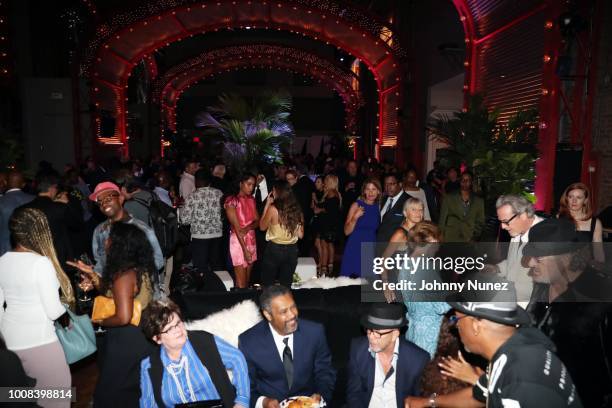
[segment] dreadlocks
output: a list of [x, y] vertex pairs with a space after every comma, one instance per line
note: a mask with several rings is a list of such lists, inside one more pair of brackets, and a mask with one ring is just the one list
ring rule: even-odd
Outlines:
[[47, 219], [44, 213], [38, 209], [28, 208], [18, 208], [14, 212], [9, 221], [9, 228], [14, 246], [19, 245], [30, 251], [46, 257], [51, 261], [55, 269], [57, 278], [60, 284], [61, 294], [61, 301], [71, 307], [75, 305], [75, 299], [72, 286], [68, 277], [60, 265], [57, 257]]

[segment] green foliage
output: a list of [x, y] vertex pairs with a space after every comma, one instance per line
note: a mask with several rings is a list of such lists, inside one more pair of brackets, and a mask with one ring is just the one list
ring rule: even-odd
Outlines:
[[16, 166], [23, 158], [23, 149], [21, 145], [17, 140], [17, 138], [15, 135], [4, 129], [0, 128], [0, 169]]
[[289, 119], [292, 107], [292, 100], [290, 95], [283, 91], [268, 91], [256, 97], [251, 104], [244, 98], [235, 94], [222, 94], [219, 98], [219, 103], [196, 117], [196, 126], [210, 129], [216, 134], [220, 136], [225, 160], [231, 167], [241, 170], [262, 161], [273, 163], [282, 163], [282, 152], [288, 145], [294, 133]]
[[499, 123], [499, 111], [489, 111], [485, 105], [481, 96], [476, 95], [471, 100], [467, 112], [457, 112], [450, 116], [446, 115], [432, 122], [430, 126], [434, 138], [448, 145], [445, 165], [458, 167], [463, 164], [473, 171], [488, 203], [493, 202], [500, 194], [522, 194], [531, 199], [534, 197], [530, 194], [535, 176], [534, 166], [537, 155], [537, 112], [533, 110], [519, 112], [510, 118], [506, 124]]

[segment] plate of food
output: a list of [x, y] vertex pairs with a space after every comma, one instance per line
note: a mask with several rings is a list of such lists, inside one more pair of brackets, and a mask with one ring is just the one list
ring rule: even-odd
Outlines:
[[281, 401], [280, 408], [321, 408], [326, 407], [326, 404], [322, 398], [321, 401], [317, 401], [317, 400], [307, 396], [294, 396]]

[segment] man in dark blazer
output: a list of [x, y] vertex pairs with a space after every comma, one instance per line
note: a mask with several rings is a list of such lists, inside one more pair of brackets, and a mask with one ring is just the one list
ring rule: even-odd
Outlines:
[[313, 181], [305, 174], [301, 172], [306, 170], [303, 168], [296, 167], [296, 170], [290, 169], [285, 173], [286, 181], [290, 184], [291, 188], [302, 211], [304, 219], [304, 238], [298, 242], [299, 251], [299, 255], [303, 257], [309, 256], [309, 253], [312, 246], [313, 239], [310, 233], [310, 223], [313, 216], [313, 211], [311, 207], [313, 193], [316, 191], [315, 186]]
[[395, 174], [389, 174], [384, 177], [385, 198], [381, 206], [381, 222], [377, 231], [377, 241], [379, 244], [378, 252], [382, 252], [391, 238], [396, 229], [399, 228], [404, 219], [403, 206], [410, 195], [403, 191], [401, 186], [399, 177]]
[[8, 224], [9, 226], [9, 220], [13, 212], [16, 208], [33, 200], [35, 197], [20, 190], [26, 185], [22, 174], [18, 171], [12, 171], [8, 174], [7, 181], [7, 189], [4, 195], [0, 199], [0, 256], [6, 252], [11, 250], [10, 234]]
[[278, 408], [281, 401], [292, 396], [308, 396], [316, 400], [324, 399], [329, 404], [332, 396], [337, 372], [332, 367], [331, 356], [327, 343], [323, 326], [317, 323], [298, 318], [298, 311], [290, 290], [282, 285], [275, 285], [266, 288], [262, 293], [260, 300], [264, 320], [239, 336], [239, 347], [247, 361], [251, 386], [251, 407], [264, 408]]
[[72, 259], [79, 254], [74, 254], [68, 231], [78, 229], [79, 220], [80, 214], [72, 213], [70, 207], [65, 203], [55, 201], [58, 191], [58, 186], [59, 180], [55, 175], [50, 174], [46, 175], [42, 175], [37, 178], [37, 186], [38, 194], [36, 198], [23, 206], [25, 207], [38, 209], [45, 213], [52, 236], [53, 242], [60, 265], [65, 268], [66, 266], [65, 262]]
[[348, 367], [347, 406], [352, 408], [381, 407], [404, 407], [404, 397], [418, 395], [420, 379], [424, 368], [429, 360], [429, 354], [400, 335], [400, 329], [407, 324], [403, 305], [398, 303], [376, 303], [371, 306], [370, 310], [361, 320], [362, 326], [367, 330], [367, 338], [357, 338], [352, 341]]

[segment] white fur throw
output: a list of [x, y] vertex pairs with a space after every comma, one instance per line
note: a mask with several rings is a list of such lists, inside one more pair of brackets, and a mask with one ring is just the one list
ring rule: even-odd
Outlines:
[[328, 277], [322, 277], [305, 281], [299, 286], [294, 289], [311, 289], [315, 288], [328, 289], [339, 287], [348, 286], [367, 284], [366, 280], [360, 278], [354, 279], [347, 277], [330, 278]]
[[190, 322], [185, 324], [188, 330], [203, 330], [218, 336], [232, 345], [238, 348], [238, 336], [242, 333], [261, 321], [262, 317], [258, 307], [252, 300], [245, 300], [230, 308], [222, 310], [203, 319]]

